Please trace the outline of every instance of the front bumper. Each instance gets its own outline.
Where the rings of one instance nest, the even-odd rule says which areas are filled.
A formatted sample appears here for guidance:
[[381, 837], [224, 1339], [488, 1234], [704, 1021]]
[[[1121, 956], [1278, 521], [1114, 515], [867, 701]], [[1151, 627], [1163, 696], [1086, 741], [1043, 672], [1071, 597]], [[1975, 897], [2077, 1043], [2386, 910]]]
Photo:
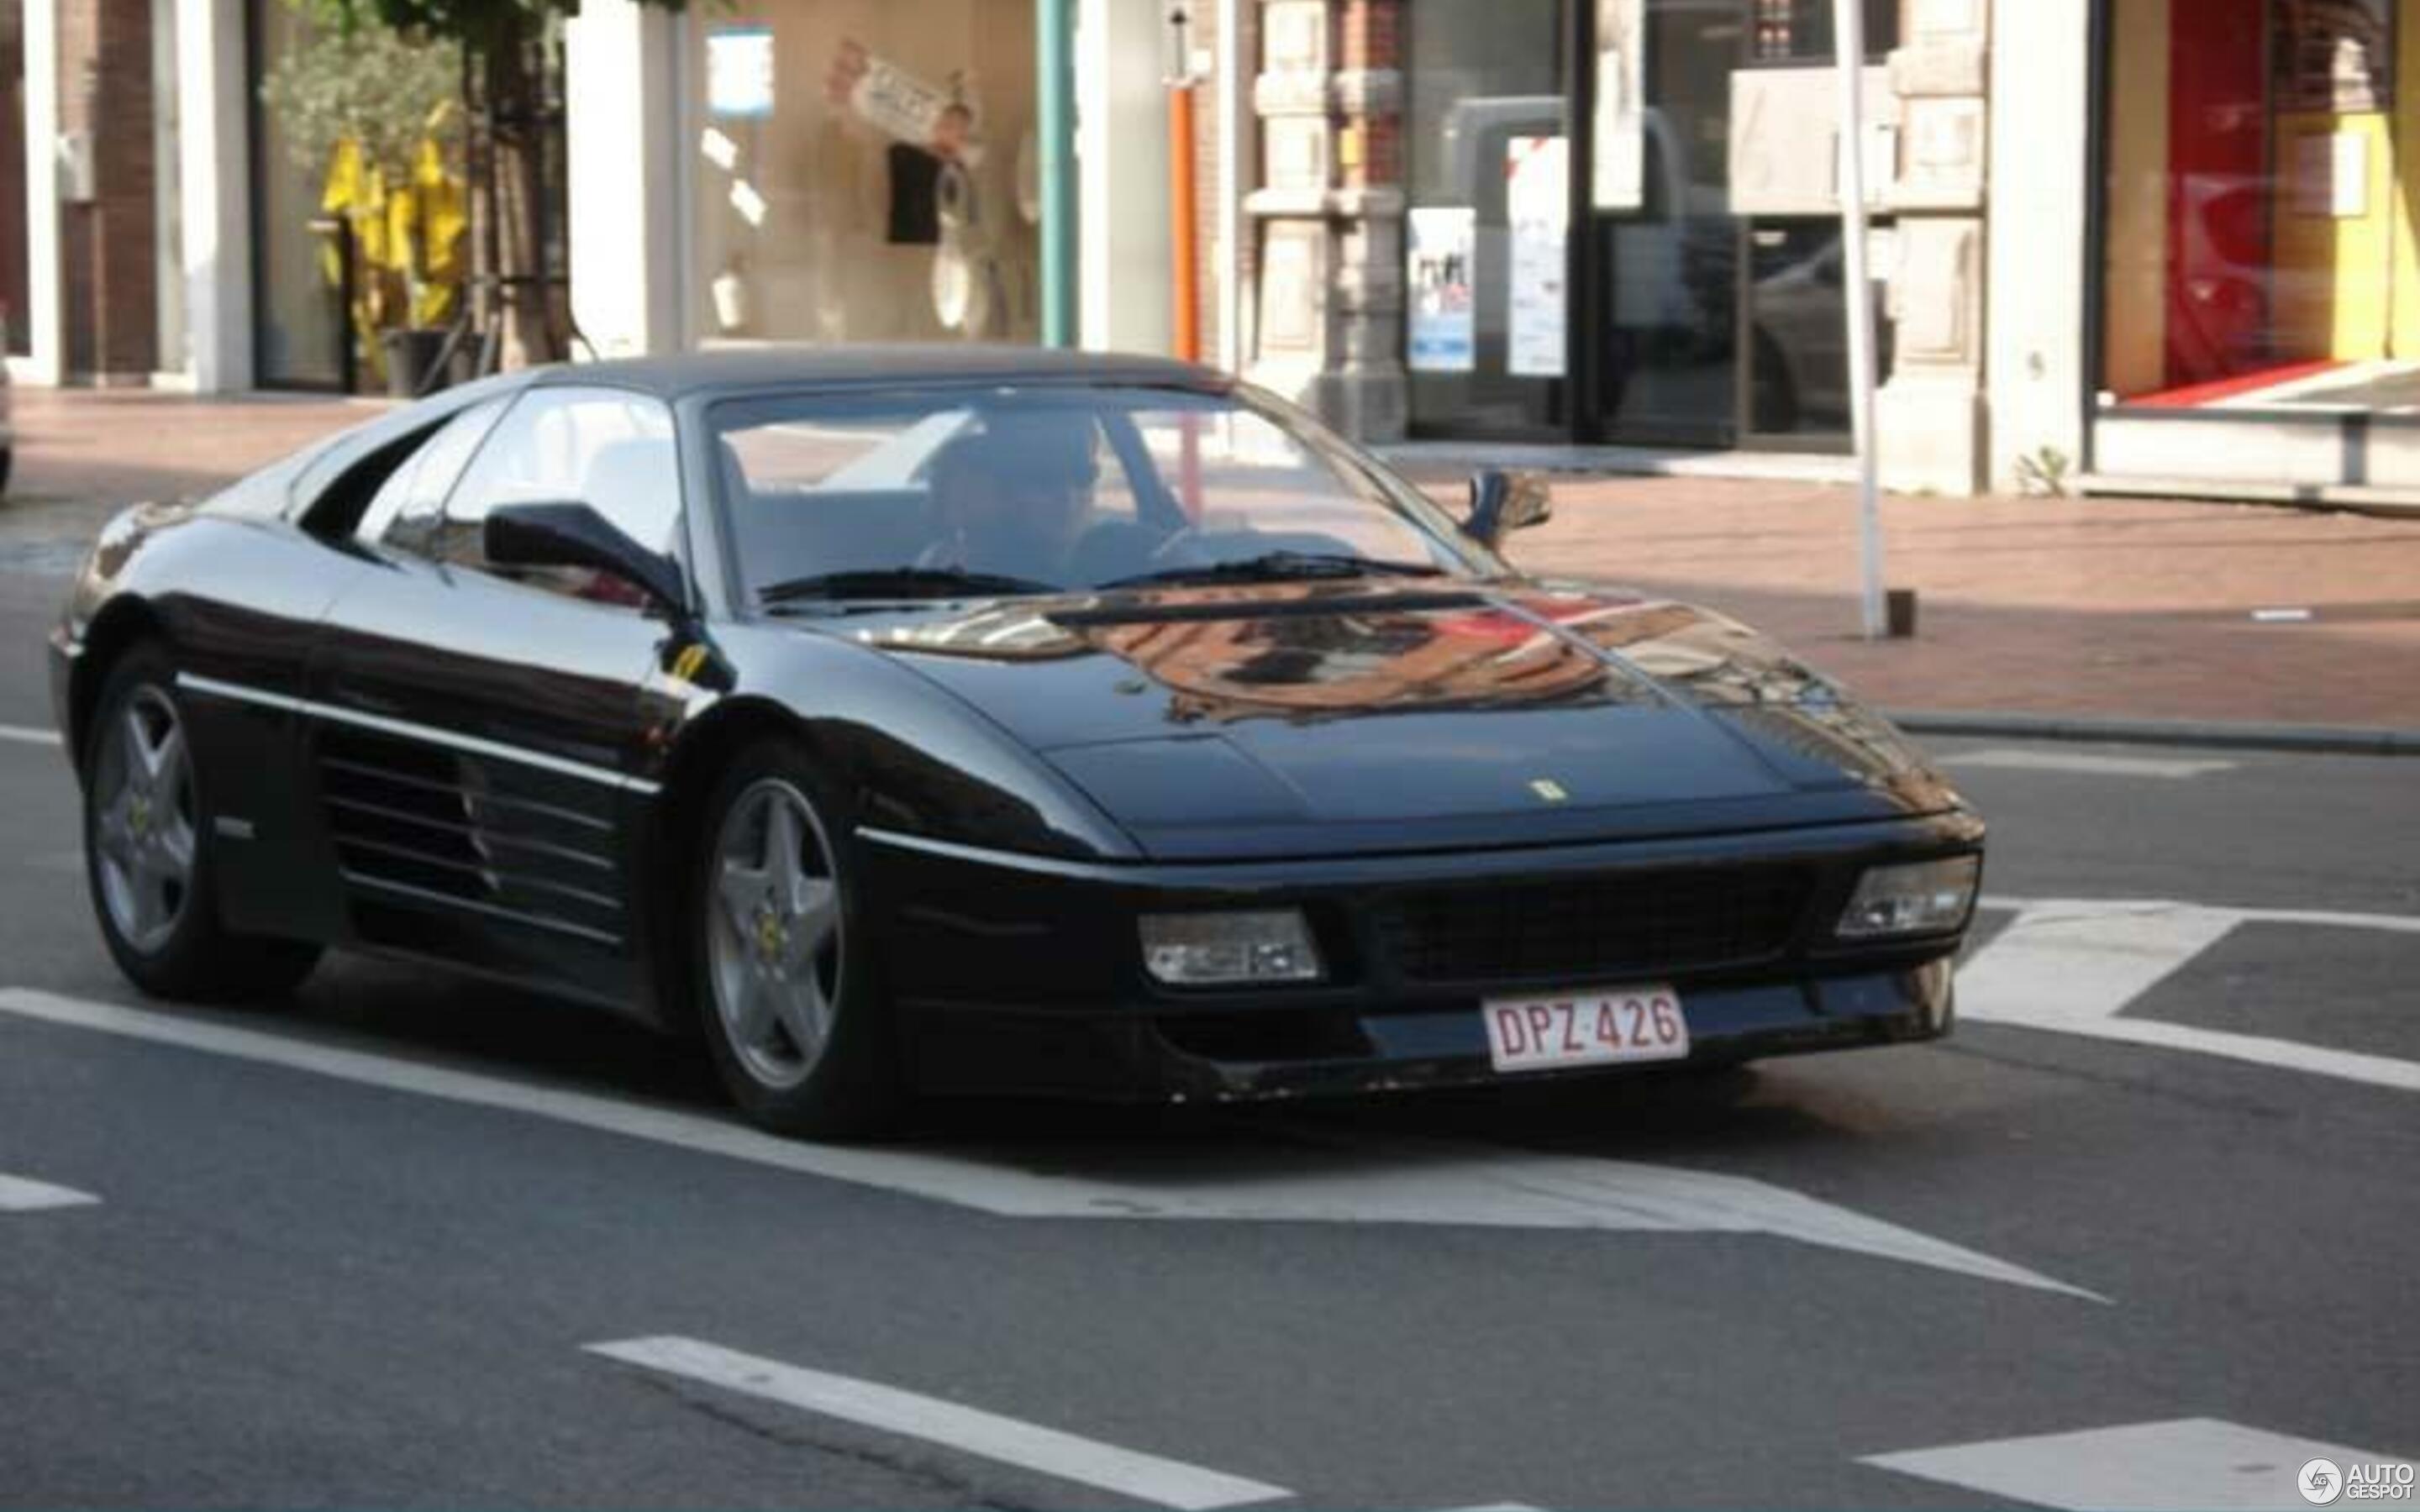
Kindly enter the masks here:
[[[942, 1094], [1015, 1092], [1129, 1100], [1250, 1100], [1607, 1074], [1598, 1068], [1503, 1076], [1491, 1067], [1480, 1009], [1483, 998], [1659, 981], [1673, 984], [1684, 1002], [1697, 1063], [1940, 1038], [1952, 1026], [1951, 964], [1963, 931], [1880, 947], [1844, 948], [1830, 940], [1830, 926], [1865, 867], [1979, 849], [1981, 823], [1961, 814], [1678, 841], [1227, 865], [1108, 865], [1006, 856], [875, 831], [859, 832], [886, 989], [905, 1020], [904, 1053], [919, 1088]], [[1815, 880], [1784, 945], [1755, 958], [1676, 966], [1649, 958], [1574, 971], [1441, 980], [1406, 974], [1377, 918], [1389, 895], [1439, 887], [1584, 885], [1613, 876], [1746, 863], [1799, 867]], [[1141, 972], [1134, 919], [1143, 911], [1295, 905], [1311, 916], [1332, 972], [1323, 984], [1241, 990], [1170, 990]]]

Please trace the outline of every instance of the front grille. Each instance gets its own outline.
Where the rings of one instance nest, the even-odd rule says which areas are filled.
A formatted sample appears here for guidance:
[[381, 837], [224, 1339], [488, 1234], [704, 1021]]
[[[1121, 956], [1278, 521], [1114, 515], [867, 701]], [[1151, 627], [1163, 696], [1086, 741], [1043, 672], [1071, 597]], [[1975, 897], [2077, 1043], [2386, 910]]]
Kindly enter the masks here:
[[1815, 880], [1809, 868], [1770, 865], [1751, 867], [1701, 867], [1406, 892], [1385, 897], [1374, 907], [1379, 941], [1404, 980], [1421, 982], [1477, 982], [1552, 978], [1648, 976], [1673, 970], [1745, 964], [1772, 958], [1786, 949], [1807, 906]]

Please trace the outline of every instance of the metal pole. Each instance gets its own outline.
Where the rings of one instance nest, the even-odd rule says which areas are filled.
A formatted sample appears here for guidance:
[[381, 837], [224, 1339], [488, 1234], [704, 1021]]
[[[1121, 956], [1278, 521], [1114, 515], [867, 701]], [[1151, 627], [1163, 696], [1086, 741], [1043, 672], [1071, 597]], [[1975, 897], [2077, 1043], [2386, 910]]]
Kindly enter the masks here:
[[1869, 270], [1864, 155], [1863, 74], [1865, 67], [1862, 0], [1834, 0], [1837, 63], [1839, 83], [1840, 120], [1838, 177], [1843, 242], [1844, 298], [1853, 434], [1858, 470], [1863, 632], [1867, 640], [1882, 640], [1887, 633], [1875, 444], [1876, 326]]
[[1077, 337], [1077, 223], [1072, 0], [1034, 0], [1037, 72], [1037, 140], [1042, 203], [1040, 284], [1042, 341], [1050, 347], [1073, 347]]

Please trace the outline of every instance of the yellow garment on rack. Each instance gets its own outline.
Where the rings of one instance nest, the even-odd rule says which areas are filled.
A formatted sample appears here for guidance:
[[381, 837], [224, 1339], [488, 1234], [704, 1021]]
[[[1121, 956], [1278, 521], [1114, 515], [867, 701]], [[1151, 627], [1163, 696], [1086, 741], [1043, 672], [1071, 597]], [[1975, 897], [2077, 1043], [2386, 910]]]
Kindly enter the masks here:
[[468, 226], [467, 198], [461, 179], [447, 169], [441, 147], [433, 137], [423, 141], [414, 157], [412, 191], [419, 214], [423, 282], [415, 295], [411, 316], [414, 325], [432, 326], [443, 323], [452, 314], [460, 271], [460, 252]]

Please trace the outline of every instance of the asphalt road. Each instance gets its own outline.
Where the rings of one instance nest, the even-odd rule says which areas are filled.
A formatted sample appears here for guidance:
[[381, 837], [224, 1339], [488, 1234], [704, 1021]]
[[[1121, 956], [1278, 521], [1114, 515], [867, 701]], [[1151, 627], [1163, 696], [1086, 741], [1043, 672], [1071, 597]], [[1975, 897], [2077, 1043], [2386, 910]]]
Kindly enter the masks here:
[[1734, 1076], [1262, 1113], [1152, 1115], [985, 1103], [953, 1110], [908, 1147], [839, 1151], [759, 1138], [731, 1124], [685, 1054], [575, 1009], [394, 967], [334, 963], [290, 1005], [211, 1012], [141, 1003], [113, 973], [87, 916], [70, 775], [52, 747], [34, 640], [62, 585], [0, 567], [0, 1501], [23, 1505], [1378, 1506], [2304, 1504], [2292, 1481], [2310, 1457], [2354, 1465], [2420, 1454], [2420, 1312], [2411, 1305], [2420, 1206], [2420, 761], [1940, 742], [1995, 827], [1983, 948], [1962, 980], [1962, 1029], [1948, 1043], [1764, 1064]]

